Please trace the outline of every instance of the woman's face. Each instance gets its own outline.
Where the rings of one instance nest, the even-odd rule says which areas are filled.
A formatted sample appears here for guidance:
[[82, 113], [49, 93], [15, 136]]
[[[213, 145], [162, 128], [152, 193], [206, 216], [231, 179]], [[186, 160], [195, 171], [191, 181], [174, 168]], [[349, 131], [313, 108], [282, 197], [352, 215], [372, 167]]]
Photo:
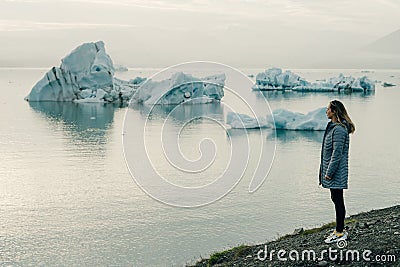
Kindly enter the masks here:
[[326, 116], [327, 114], [328, 119], [332, 119], [334, 115], [334, 113], [331, 109], [331, 105], [329, 104], [326, 111]]

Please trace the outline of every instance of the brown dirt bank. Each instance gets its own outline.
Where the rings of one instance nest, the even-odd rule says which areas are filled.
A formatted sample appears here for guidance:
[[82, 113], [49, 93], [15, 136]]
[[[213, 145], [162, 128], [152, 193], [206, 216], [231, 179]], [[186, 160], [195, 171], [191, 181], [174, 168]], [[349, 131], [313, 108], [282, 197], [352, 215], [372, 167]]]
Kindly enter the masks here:
[[276, 240], [262, 244], [251, 246], [243, 245], [225, 251], [212, 254], [209, 259], [203, 259], [197, 262], [194, 266], [198, 267], [213, 266], [400, 266], [400, 204], [392, 207], [360, 213], [346, 218], [346, 227], [349, 233], [349, 237], [346, 243], [336, 244], [325, 244], [323, 241], [326, 235], [332, 231], [335, 223], [331, 223], [318, 228], [303, 230], [305, 229], [296, 229], [294, 233], [282, 237]]

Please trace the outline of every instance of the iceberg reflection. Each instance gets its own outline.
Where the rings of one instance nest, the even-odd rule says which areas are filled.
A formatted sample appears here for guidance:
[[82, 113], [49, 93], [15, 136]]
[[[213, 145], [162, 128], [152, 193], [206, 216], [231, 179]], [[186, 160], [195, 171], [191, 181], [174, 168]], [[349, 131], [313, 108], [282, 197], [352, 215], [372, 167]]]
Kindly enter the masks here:
[[113, 122], [115, 109], [119, 107], [119, 105], [95, 103], [89, 103], [59, 102], [28, 102], [31, 108], [45, 117], [51, 125], [57, 126], [62, 122], [62, 129], [78, 143], [90, 143], [103, 144], [107, 142], [106, 133], [108, 129]]
[[[224, 108], [222, 104], [218, 102], [211, 102], [213, 103], [201, 104], [191, 104], [169, 105], [156, 105], [152, 106], [140, 104], [132, 104], [128, 107], [140, 112], [142, 118], [150, 120], [164, 120], [169, 117], [169, 120], [171, 120], [175, 123], [180, 124], [185, 123], [196, 118], [206, 118], [204, 117], [212, 118], [220, 122], [224, 122]], [[196, 120], [199, 122], [202, 120]]]
[[[322, 143], [323, 135], [324, 135], [324, 131], [305, 131], [285, 130], [276, 130], [276, 139], [280, 142], [292, 142], [301, 140], [315, 142]], [[271, 134], [270, 134], [266, 136], [268, 137], [266, 138], [272, 138]]]

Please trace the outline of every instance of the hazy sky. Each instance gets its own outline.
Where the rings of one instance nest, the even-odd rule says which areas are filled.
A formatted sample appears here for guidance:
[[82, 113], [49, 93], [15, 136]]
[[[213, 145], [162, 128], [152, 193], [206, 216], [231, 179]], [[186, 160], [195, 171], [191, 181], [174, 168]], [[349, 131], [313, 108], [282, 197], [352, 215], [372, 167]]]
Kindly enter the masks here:
[[355, 51], [369, 43], [400, 28], [400, 0], [275, 0], [269, 1], [247, 0], [195, 0], [191, 1], [183, 0], [160, 1], [154, 0], [134, 0], [130, 1], [106, 0], [81, 1], [77, 0], [0, 0], [0, 66], [41, 66], [46, 67], [60, 64], [60, 59], [82, 42], [103, 40], [114, 62], [133, 67], [164, 67], [185, 61], [200, 60], [217, 61], [237, 67], [265, 67], [269, 66], [312, 67], [331, 62], [333, 67], [341, 63], [337, 56]]

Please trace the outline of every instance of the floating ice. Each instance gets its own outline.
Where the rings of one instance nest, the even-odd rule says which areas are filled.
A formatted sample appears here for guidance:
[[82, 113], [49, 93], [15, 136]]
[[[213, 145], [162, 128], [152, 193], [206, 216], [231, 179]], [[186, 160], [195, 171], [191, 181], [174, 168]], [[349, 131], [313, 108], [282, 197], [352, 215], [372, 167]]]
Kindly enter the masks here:
[[228, 112], [226, 122], [229, 125], [233, 128], [242, 129], [244, 128], [249, 129], [271, 127], [271, 125], [267, 122], [266, 118], [255, 118], [245, 114], [243, 114], [232, 112]]
[[397, 85], [391, 83], [385, 82], [383, 83], [383, 87], [392, 87]]
[[185, 74], [181, 72], [177, 72], [168, 79], [160, 81], [147, 80], [142, 84], [134, 95], [132, 101], [149, 105], [160, 104], [179, 104], [184, 102], [193, 103], [208, 103], [216, 100], [219, 101], [225, 95], [223, 90], [225, 81], [225, 75], [223, 74], [205, 77], [206, 78], [196, 78], [188, 74]]
[[83, 90], [85, 91], [84, 94], [85, 97], [81, 99], [75, 99], [74, 102], [81, 103], [91, 103], [100, 102], [104, 102], [104, 97], [107, 93], [104, 90], [100, 89], [95, 90], [87, 89], [88, 90]]
[[139, 85], [145, 81], [146, 81], [147, 78], [141, 77], [139, 77], [139, 76], [135, 78], [130, 80], [129, 83], [136, 85]]
[[327, 81], [323, 81], [316, 83], [309, 83], [309, 84], [292, 88], [293, 91], [312, 92], [338, 92], [343, 90], [346, 91], [356, 92], [360, 92], [375, 91], [375, 83], [367, 78], [365, 75], [359, 78], [355, 78], [351, 76], [347, 76], [347, 77], [341, 74], [337, 77], [332, 77]]
[[279, 68], [271, 68], [256, 75], [256, 82], [252, 89], [265, 90], [281, 90], [290, 89], [296, 86], [308, 85], [309, 83], [298, 75], [288, 70], [284, 72]]
[[290, 130], [313, 130], [317, 131], [321, 130], [325, 130], [328, 120], [326, 114], [326, 108], [324, 107], [309, 112], [306, 114], [291, 111], [283, 109], [277, 109], [272, 112], [274, 121], [270, 114], [267, 118], [268, 123], [273, 125], [275, 121], [275, 129]]
[[346, 77], [342, 73], [337, 77], [333, 77], [327, 80], [320, 80], [316, 83], [312, 83], [304, 79], [298, 75], [288, 70], [284, 72], [279, 68], [272, 68], [258, 74], [257, 74], [255, 83], [252, 88], [256, 90], [289, 90], [307, 92], [338, 92], [342, 90], [357, 92], [375, 91], [375, 83], [364, 76], [359, 78], [355, 78], [351, 76]]
[[25, 99], [29, 101], [66, 101], [89, 102], [112, 102], [120, 100], [126, 100], [130, 98], [134, 92], [134, 85], [120, 79], [114, 78], [114, 69], [112, 61], [108, 54], [106, 54], [103, 41], [99, 41], [95, 43], [85, 43], [74, 49], [70, 54], [63, 58], [60, 67], [54, 67], [46, 73], [44, 77], [33, 87], [30, 93]]
[[309, 112], [306, 114], [291, 111], [283, 109], [277, 109], [272, 112], [272, 117], [270, 114], [265, 118], [255, 118], [247, 115], [230, 112], [227, 115], [226, 123], [233, 128], [273, 128], [283, 130], [299, 130], [320, 131], [325, 130], [328, 120], [326, 116], [326, 108], [324, 107]]
[[114, 67], [115, 71], [118, 72], [127, 72], [129, 69], [125, 66], [119, 64], [115, 64]]

